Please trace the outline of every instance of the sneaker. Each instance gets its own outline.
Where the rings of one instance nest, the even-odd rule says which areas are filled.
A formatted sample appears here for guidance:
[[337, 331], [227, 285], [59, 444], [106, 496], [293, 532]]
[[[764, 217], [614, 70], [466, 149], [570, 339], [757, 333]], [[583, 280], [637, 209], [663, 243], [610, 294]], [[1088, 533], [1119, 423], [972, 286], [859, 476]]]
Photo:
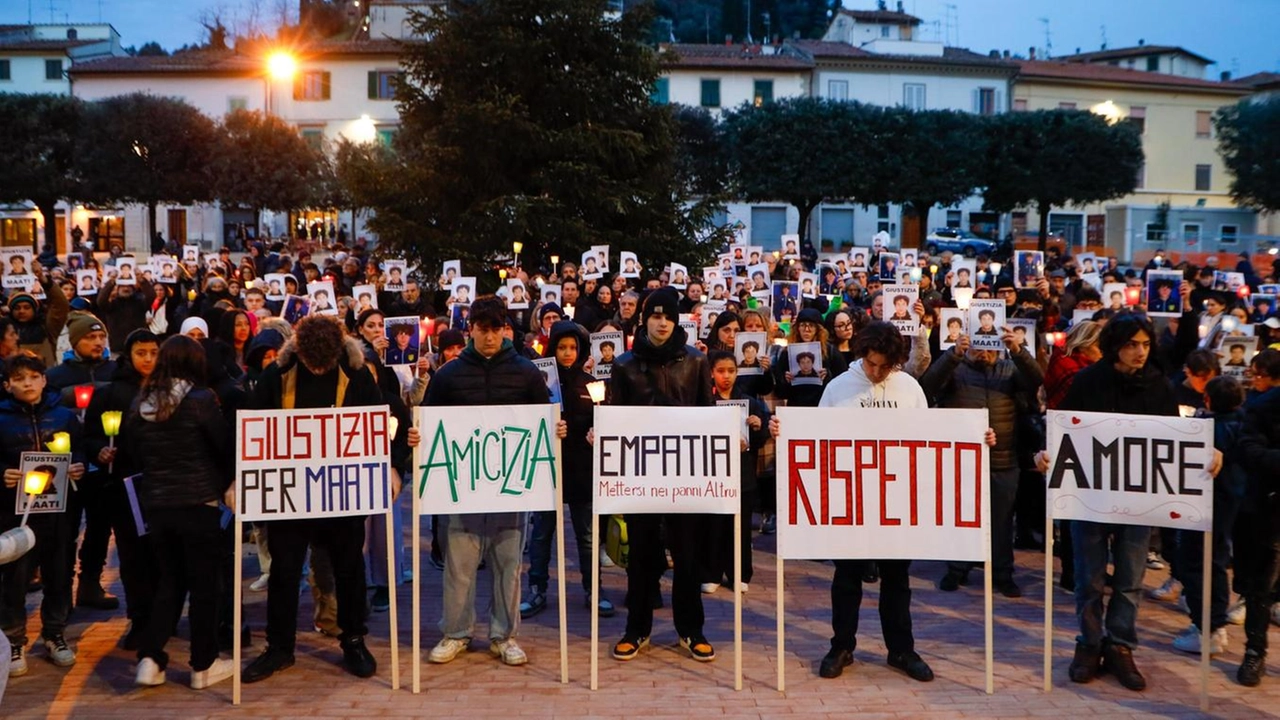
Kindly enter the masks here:
[[700, 587], [703, 594], [713, 594], [719, 589], [720, 585], [719, 583], [710, 582], [708, 583], [702, 583]]
[[76, 654], [68, 645], [63, 635], [59, 634], [50, 638], [45, 638], [43, 642], [49, 660], [58, 667], [69, 667], [75, 664], [76, 660]]
[[1154, 570], [1160, 570], [1165, 569], [1167, 565], [1163, 558], [1159, 554], [1154, 551], [1149, 551], [1147, 554], [1146, 565], [1147, 569]]
[[[613, 603], [607, 598], [601, 597], [597, 605], [597, 613], [599, 617], [606, 618], [612, 617], [616, 614], [616, 609]], [[591, 600], [589, 596], [585, 598], [584, 606], [589, 609], [591, 605]]]
[[995, 582], [995, 589], [1006, 598], [1019, 598], [1023, 596], [1022, 589], [1010, 578]]
[[609, 556], [607, 552], [602, 548], [600, 552], [600, 564], [601, 568], [611, 568], [616, 567], [616, 563]]
[[443, 571], [445, 567], [443, 557], [438, 555], [433, 551], [429, 557], [429, 562], [432, 567], [439, 571]]
[[[190, 687], [195, 690], [205, 689], [217, 683], [232, 677], [235, 670], [235, 662], [230, 659], [217, 658], [207, 669], [200, 671], [192, 671], [190, 681]], [[139, 663], [139, 675], [143, 664]]]
[[542, 612], [548, 606], [545, 591], [533, 587], [528, 598], [522, 601], [519, 605], [519, 611], [522, 619], [528, 619]]
[[636, 657], [642, 649], [649, 645], [649, 638], [624, 635], [615, 645], [612, 652], [613, 657], [618, 660], [624, 661], [628, 661]]
[[471, 639], [469, 638], [458, 638], [444, 637], [430, 652], [428, 656], [428, 661], [432, 663], [441, 664], [448, 663], [467, 650]]
[[343, 657], [342, 665], [349, 672], [357, 677], [364, 678], [372, 677], [376, 673], [377, 665], [375, 659], [365, 645], [363, 636], [356, 635], [347, 638], [341, 642]]
[[526, 664], [528, 660], [527, 654], [517, 643], [514, 638], [509, 638], [505, 640], [492, 640], [489, 649], [490, 654], [500, 659], [503, 664], [510, 666], [518, 666]]
[[939, 582], [939, 589], [946, 592], [953, 592], [958, 590], [960, 586], [968, 584], [968, 578], [967, 574], [953, 570], [948, 570]]
[[1243, 660], [1237, 672], [1237, 679], [1243, 686], [1252, 687], [1259, 685], [1262, 677], [1266, 674], [1264, 655], [1254, 650], [1247, 650]]
[[17, 644], [11, 644], [11, 657], [9, 669], [9, 677], [20, 677], [27, 674], [29, 669], [25, 657], [25, 651], [23, 647]]
[[375, 586], [370, 605], [373, 612], [384, 612], [389, 610], [390, 604], [390, 599], [389, 588], [386, 586]]
[[820, 663], [819, 672], [820, 677], [830, 679], [839, 677], [842, 673], [844, 668], [853, 663], [852, 651], [832, 648], [823, 658]]
[[119, 598], [104, 591], [97, 582], [82, 582], [79, 586], [77, 593], [76, 606], [100, 610], [114, 610], [119, 608]]
[[891, 667], [901, 670], [913, 679], [922, 682], [928, 682], [934, 680], [934, 673], [926, 662], [914, 651], [888, 655], [887, 664]]
[[714, 660], [716, 656], [713, 646], [702, 636], [691, 636], [680, 639], [680, 645], [689, 651], [693, 659], [702, 662], [709, 662]]
[[144, 658], [138, 662], [135, 674], [135, 685], [147, 687], [159, 686], [166, 682], [165, 670], [161, 669], [154, 659], [150, 658]]
[[1073, 683], [1088, 684], [1101, 672], [1101, 653], [1099, 648], [1093, 648], [1078, 642], [1075, 648], [1073, 659], [1069, 668], [1069, 677]]
[[261, 592], [267, 590], [269, 579], [269, 573], [263, 573], [249, 585], [249, 590], [256, 592]]
[[[1172, 644], [1174, 648], [1180, 651], [1197, 655], [1201, 653], [1201, 631], [1193, 624], [1188, 626], [1184, 631], [1174, 638]], [[1218, 655], [1224, 653], [1227, 646], [1228, 640], [1226, 628], [1222, 627], [1210, 633], [1210, 655]]]
[[1154, 600], [1171, 602], [1176, 600], [1181, 597], [1183, 587], [1182, 583], [1170, 576], [1160, 587], [1147, 591], [1147, 597]]
[[768, 514], [763, 517], [761, 525], [760, 533], [766, 535], [771, 535], [775, 533], [776, 529], [776, 515], [772, 514]]
[[246, 683], [254, 683], [268, 678], [274, 674], [293, 666], [296, 660], [293, 653], [269, 647], [245, 668], [242, 674], [242, 681]]
[[1243, 625], [1246, 617], [1246, 605], [1243, 599], [1239, 599], [1228, 608], [1227, 615], [1228, 622], [1233, 625]]
[[1132, 655], [1132, 650], [1128, 647], [1112, 643], [1106, 643], [1103, 648], [1104, 664], [1106, 671], [1116, 676], [1122, 686], [1133, 691], [1142, 691], [1147, 687], [1145, 678], [1136, 667]]

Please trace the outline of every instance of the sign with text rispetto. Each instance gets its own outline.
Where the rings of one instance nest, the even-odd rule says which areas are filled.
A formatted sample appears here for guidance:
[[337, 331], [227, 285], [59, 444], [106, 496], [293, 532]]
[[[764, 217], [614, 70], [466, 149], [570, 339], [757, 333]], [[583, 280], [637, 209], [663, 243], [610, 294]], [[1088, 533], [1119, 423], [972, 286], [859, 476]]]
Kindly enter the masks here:
[[778, 408], [780, 434], [777, 440], [777, 527], [779, 556], [788, 559], [920, 559], [985, 561], [990, 524], [988, 449], [983, 441], [987, 423], [986, 410], [925, 409], [797, 408]]
[[741, 414], [737, 407], [642, 407], [598, 406], [595, 412], [595, 442], [593, 447], [594, 487], [594, 512], [601, 514], [628, 513], [693, 513], [736, 514], [740, 510]]
[[390, 446], [392, 436], [388, 406], [252, 411], [237, 412], [236, 451], [237, 506], [242, 522], [364, 515], [385, 513], [390, 505]]
[[1211, 419], [1064, 411], [1047, 412], [1047, 448], [1051, 465], [1046, 477], [1048, 505], [1053, 518], [1207, 531], [1213, 528], [1213, 479], [1209, 472], [1214, 453], [1214, 425]]
[[556, 489], [560, 479], [559, 442], [555, 434], [560, 412], [557, 404], [536, 405], [419, 407], [415, 409], [421, 441], [415, 450], [414, 481], [420, 514], [457, 514], [554, 510], [557, 505]]

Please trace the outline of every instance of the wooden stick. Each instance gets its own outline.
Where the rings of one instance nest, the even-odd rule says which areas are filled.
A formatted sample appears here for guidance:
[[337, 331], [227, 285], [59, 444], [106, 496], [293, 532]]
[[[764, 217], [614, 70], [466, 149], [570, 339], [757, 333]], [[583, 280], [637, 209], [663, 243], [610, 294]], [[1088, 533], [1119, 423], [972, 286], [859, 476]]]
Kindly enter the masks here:
[[[410, 481], [411, 501], [411, 509], [414, 531], [412, 535], [412, 566], [413, 570], [412, 593], [412, 664], [412, 692], [416, 694], [420, 693], [421, 660], [420, 634], [421, 574], [421, 523], [422, 517], [417, 484], [413, 481], [412, 472]], [[415, 467], [417, 466], [415, 452]]]
[[1211, 581], [1212, 577], [1212, 556], [1213, 534], [1211, 529], [1203, 532], [1203, 555], [1202, 578], [1201, 613], [1200, 705], [1200, 710], [1207, 713], [1209, 708], [1209, 697], [1208, 690], [1210, 667], [1210, 644], [1211, 633], [1210, 600], [1212, 593]]
[[[599, 516], [596, 512], [594, 503], [591, 520], [592, 536], [592, 573], [591, 602], [593, 609], [599, 606], [600, 570], [599, 551], [600, 545]], [[598, 690], [598, 658], [599, 652], [598, 643], [599, 621], [598, 612], [590, 612], [591, 644], [590, 667], [590, 690]]]
[[776, 584], [776, 627], [778, 656], [777, 661], [777, 689], [780, 693], [785, 691], [785, 642], [784, 599], [784, 563], [780, 549], [775, 556]]
[[389, 585], [389, 612], [391, 655], [392, 689], [397, 691], [400, 686], [400, 677], [398, 635], [398, 614], [396, 590], [400, 578], [396, 574], [394, 544], [398, 539], [394, 537], [394, 518], [397, 511], [395, 498], [393, 496], [386, 517], [386, 534], [387, 574]]
[[992, 564], [990, 542], [990, 533], [987, 533], [987, 555], [984, 570], [984, 585], [985, 655], [985, 691], [989, 695], [994, 693], [993, 627], [993, 593]]
[[[569, 683], [568, 661], [567, 608], [565, 568], [565, 543], [563, 497], [563, 458], [561, 452], [561, 441], [556, 439], [555, 456], [557, 460], [557, 476], [561, 482], [556, 482], [555, 529], [557, 560], [557, 581], [559, 604], [560, 654], [561, 684]], [[553, 404], [553, 416], [558, 423], [559, 417], [558, 406]], [[595, 606], [589, 609], [595, 615]]]
[[733, 560], [735, 571], [735, 585], [733, 589], [734, 601], [734, 629], [735, 659], [734, 666], [735, 678], [734, 687], [735, 691], [741, 691], [743, 686], [742, 661], [742, 609], [743, 561], [741, 544], [742, 530], [742, 515], [740, 511], [733, 515], [733, 532], [734, 554]]
[[1054, 583], [1053, 578], [1053, 520], [1052, 509], [1050, 506], [1046, 511], [1045, 530], [1045, 598], [1044, 625], [1043, 690], [1047, 693], [1053, 689], [1052, 671], [1053, 596]]
[[237, 706], [241, 704], [241, 673], [242, 651], [240, 630], [242, 622], [242, 586], [241, 571], [243, 552], [243, 523], [240, 515], [236, 513], [234, 525], [234, 562], [232, 575], [233, 583], [233, 662], [234, 666], [232, 703]]

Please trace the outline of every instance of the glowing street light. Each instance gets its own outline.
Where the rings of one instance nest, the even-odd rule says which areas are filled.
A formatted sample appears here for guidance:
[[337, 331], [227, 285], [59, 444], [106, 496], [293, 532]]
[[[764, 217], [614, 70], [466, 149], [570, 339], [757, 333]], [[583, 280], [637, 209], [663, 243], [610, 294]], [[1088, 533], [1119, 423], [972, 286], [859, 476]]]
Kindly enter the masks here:
[[268, 72], [273, 79], [280, 80], [289, 80], [293, 78], [297, 70], [297, 61], [292, 55], [284, 51], [275, 51], [268, 56], [267, 61]]

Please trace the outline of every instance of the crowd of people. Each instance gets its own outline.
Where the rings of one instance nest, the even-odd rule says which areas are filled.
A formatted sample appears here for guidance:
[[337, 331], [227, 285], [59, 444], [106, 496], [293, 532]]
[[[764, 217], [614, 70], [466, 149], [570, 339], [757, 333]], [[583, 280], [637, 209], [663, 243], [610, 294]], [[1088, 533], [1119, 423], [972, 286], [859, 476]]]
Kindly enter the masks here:
[[[1058, 523], [1062, 587], [1075, 593], [1080, 630], [1069, 677], [1082, 684], [1107, 671], [1131, 690], [1147, 686], [1134, 660], [1145, 570], [1170, 567], [1170, 580], [1150, 594], [1159, 602], [1212, 600], [1212, 652], [1226, 649], [1228, 624], [1244, 624], [1246, 647], [1238, 682], [1257, 686], [1265, 672], [1268, 624], [1279, 623], [1280, 512], [1274, 468], [1280, 460], [1280, 321], [1274, 305], [1249, 299], [1275, 282], [1276, 266], [1261, 277], [1241, 258], [1242, 286], [1227, 290], [1215, 256], [1203, 267], [1155, 259], [1144, 268], [1122, 269], [1113, 257], [1086, 273], [1074, 256], [1050, 251], [1041, 264], [890, 250], [882, 240], [856, 258], [808, 260], [736, 245], [701, 274], [679, 267], [609, 273], [607, 249], [585, 273], [574, 262], [541, 269], [505, 267], [499, 294], [474, 296], [475, 277], [431, 276], [353, 247], [315, 257], [253, 242], [245, 255], [184, 253], [125, 284], [114, 266], [142, 267], [118, 252], [35, 264], [32, 286], [7, 289], [0, 326], [3, 391], [0, 395], [0, 531], [27, 521], [38, 539], [35, 551], [0, 567], [0, 624], [10, 646], [8, 676], [27, 674], [29, 590], [42, 589], [39, 628], [45, 658], [63, 668], [77, 661], [66, 627], [73, 606], [113, 612], [121, 602], [103, 587], [103, 568], [114, 536], [129, 627], [120, 645], [137, 653], [136, 683], [148, 687], [166, 682], [168, 641], [189, 602], [191, 687], [201, 689], [232, 676], [234, 666], [219, 654], [252, 631], [232, 626], [231, 587], [243, 574], [232, 562], [234, 421], [236, 410], [388, 405], [399, 424], [391, 445], [395, 492], [409, 474], [417, 438], [412, 406], [561, 403], [562, 475], [587, 611], [610, 617], [617, 610], [608, 596], [590, 605], [592, 524], [593, 381], [607, 382], [606, 403], [630, 406], [742, 405], [742, 500], [742, 565], [733, 566], [732, 524], [724, 517], [680, 514], [627, 516], [626, 623], [611, 655], [632, 661], [649, 645], [664, 573], [672, 571], [670, 602], [677, 637], [693, 661], [714, 661], [716, 649], [704, 633], [703, 594], [747, 591], [752, 578], [752, 534], [776, 532], [776, 407], [986, 408], [989, 421], [993, 585], [1005, 597], [1020, 597], [1013, 549], [1044, 549], [1045, 409], [1214, 418], [1216, 435], [1212, 587], [1202, 588], [1198, 533], [1085, 522]], [[259, 575], [248, 588], [267, 594], [266, 648], [243, 669], [245, 682], [262, 681], [294, 664], [300, 585], [306, 576], [314, 601], [310, 625], [340, 642], [344, 670], [368, 678], [378, 666], [365, 644], [368, 613], [386, 610], [395, 585], [408, 579], [400, 512], [389, 527], [385, 516], [272, 521], [252, 527]], [[517, 640], [520, 622], [546, 609], [555, 513], [433, 516], [430, 562], [443, 573], [441, 635], [427, 660], [446, 664], [471, 647], [478, 570], [487, 565], [493, 579], [488, 651], [506, 665], [529, 661]], [[832, 640], [818, 674], [834, 679], [853, 661], [864, 583], [880, 583], [879, 612], [890, 666], [921, 682], [935, 675], [914, 647], [908, 560], [835, 560], [831, 590]], [[20, 517], [24, 453], [43, 451], [59, 432], [71, 437], [66, 511]], [[953, 313], [981, 300], [1000, 304], [973, 317], [996, 327], [985, 343]], [[953, 561], [936, 583], [946, 593], [968, 584], [975, 566]], [[330, 311], [292, 301], [316, 282], [336, 296]], [[1188, 611], [1188, 627], [1174, 647], [1200, 652], [1199, 615]], [[1182, 276], [1145, 298], [1152, 272]], [[388, 319], [418, 318], [419, 337]], [[284, 297], [266, 284], [270, 274], [290, 288]], [[124, 418], [116, 434], [103, 423], [113, 412]], [[385, 533], [397, 538], [389, 573]], [[77, 282], [85, 271], [96, 271], [97, 284]]]

